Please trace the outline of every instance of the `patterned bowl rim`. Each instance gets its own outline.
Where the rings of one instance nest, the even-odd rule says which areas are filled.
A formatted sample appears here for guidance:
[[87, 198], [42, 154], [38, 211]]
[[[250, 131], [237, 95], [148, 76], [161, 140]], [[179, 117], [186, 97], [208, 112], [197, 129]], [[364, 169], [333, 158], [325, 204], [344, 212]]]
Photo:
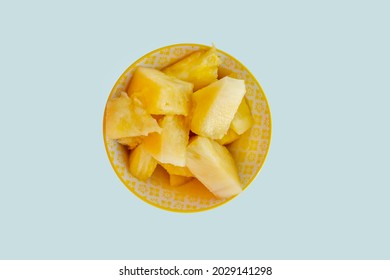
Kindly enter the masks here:
[[[186, 210], [174, 209], [166, 207], [148, 200], [140, 195], [135, 191], [130, 188], [126, 183], [115, 167], [115, 165], [109, 154], [109, 150], [108, 145], [106, 141], [105, 122], [106, 109], [106, 105], [109, 99], [113, 96], [115, 88], [119, 85], [122, 78], [141, 61], [147, 57], [151, 55], [167, 48], [180, 47], [189, 47], [210, 48], [210, 46], [201, 44], [193, 43], [178, 43], [164, 46], [153, 50], [145, 54], [138, 59], [125, 69], [125, 71], [121, 74], [112, 88], [105, 104], [105, 107], [103, 115], [103, 140], [107, 156], [113, 169], [117, 176], [120, 180], [126, 187], [131, 192], [137, 197], [148, 204], [153, 206], [170, 212], [177, 213], [194, 213], [203, 212], [217, 208], [229, 202], [238, 196], [238, 195], [232, 197], [221, 202], [206, 208], [192, 210]], [[265, 154], [264, 159], [260, 165], [259, 163], [258, 169], [253, 175], [252, 177], [244, 187], [243, 185], [243, 190], [245, 190], [250, 186], [261, 170], [267, 158], [270, 148], [272, 140], [272, 116], [268, 100], [260, 84], [256, 78], [248, 68], [240, 61], [233, 56], [217, 48], [217, 51], [228, 57], [236, 62], [240, 64], [245, 71], [247, 71], [261, 91], [263, 95], [265, 102], [267, 106], [269, 117], [269, 140], [267, 149]]]

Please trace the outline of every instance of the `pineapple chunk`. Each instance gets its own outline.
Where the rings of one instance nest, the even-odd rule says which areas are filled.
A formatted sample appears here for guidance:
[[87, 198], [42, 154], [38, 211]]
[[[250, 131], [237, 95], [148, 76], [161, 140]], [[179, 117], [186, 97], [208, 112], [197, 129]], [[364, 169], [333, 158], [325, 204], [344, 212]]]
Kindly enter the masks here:
[[146, 110], [151, 114], [160, 115], [169, 114], [188, 115], [190, 104], [190, 100], [193, 88], [192, 84], [167, 75], [156, 69], [142, 67], [138, 67], [134, 73], [129, 86], [128, 91], [129, 96], [137, 96], [145, 106]]
[[186, 162], [188, 167], [197, 179], [201, 182], [218, 198], [226, 199], [239, 194], [242, 190], [238, 172], [233, 158], [227, 148], [214, 141], [204, 137], [199, 136], [195, 136], [191, 141], [187, 148], [187, 157]]
[[228, 76], [232, 77], [231, 74], [232, 76], [232, 71], [231, 69], [220, 66], [218, 69], [218, 79], [220, 79], [226, 76]]
[[194, 93], [193, 94], [193, 113], [191, 121], [191, 130], [196, 134], [213, 139], [221, 139], [227, 132], [246, 91], [244, 81], [228, 77], [225, 77]]
[[246, 131], [253, 125], [254, 121], [249, 108], [245, 100], [245, 98], [244, 97], [231, 123], [231, 129], [235, 132], [240, 135], [244, 133]]
[[134, 98], [129, 98], [125, 92], [122, 92], [119, 96], [108, 100], [106, 108], [105, 119], [106, 136], [111, 139], [116, 139], [135, 136], [146, 135], [152, 132], [161, 132], [161, 129], [155, 119], [151, 115], [147, 113], [138, 99]]
[[143, 140], [143, 136], [137, 136], [133, 137], [129, 137], [121, 138], [117, 139], [117, 142], [128, 147], [128, 149], [133, 149], [139, 145], [142, 141]]
[[177, 175], [187, 177], [193, 177], [193, 175], [188, 168], [189, 167], [184, 166], [184, 167], [172, 165], [173, 164], [160, 163], [161, 166], [171, 175]]
[[225, 135], [220, 139], [218, 139], [215, 141], [222, 145], [226, 145], [231, 143], [239, 138], [239, 135], [234, 131], [230, 128], [229, 129]]
[[146, 151], [143, 145], [144, 144], [140, 144], [130, 153], [129, 162], [129, 169], [131, 174], [137, 178], [143, 181], [144, 181], [150, 177], [153, 173], [157, 165], [157, 161]]
[[172, 65], [165, 68], [166, 69], [161, 70], [168, 75], [173, 76], [179, 79], [190, 82], [194, 84], [194, 90], [197, 90], [212, 83], [216, 81], [218, 76], [218, 67], [221, 63], [221, 61], [214, 46], [207, 51], [197, 51], [182, 59]]
[[167, 163], [178, 166], [185, 166], [185, 162], [186, 148], [188, 143], [189, 135], [189, 129], [186, 124], [185, 117], [176, 115], [168, 115], [159, 121], [159, 123], [162, 128], [162, 133], [152, 133], [145, 137], [144, 141], [145, 149], [157, 160], [162, 163]]
[[177, 175], [170, 174], [170, 185], [174, 187], [182, 185], [188, 182], [194, 178], [188, 177]]

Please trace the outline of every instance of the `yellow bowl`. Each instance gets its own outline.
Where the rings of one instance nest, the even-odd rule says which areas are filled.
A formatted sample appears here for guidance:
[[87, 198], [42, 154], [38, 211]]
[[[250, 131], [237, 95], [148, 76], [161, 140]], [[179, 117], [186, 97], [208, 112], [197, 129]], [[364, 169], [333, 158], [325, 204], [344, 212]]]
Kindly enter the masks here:
[[[106, 151], [111, 164], [117, 175], [128, 189], [144, 201], [150, 204], [163, 209], [176, 212], [196, 212], [211, 209], [221, 205], [232, 199], [217, 199], [201, 184], [197, 180], [193, 180], [180, 187], [170, 187], [168, 175], [163, 168], [158, 167], [150, 178], [145, 182], [139, 180], [131, 175], [127, 168], [128, 153], [126, 148], [116, 142], [106, 137], [104, 119], [103, 122], [103, 134]], [[266, 158], [270, 146], [271, 136], [271, 116], [269, 106], [265, 95], [260, 85], [248, 69], [232, 56], [222, 51], [216, 50], [222, 61], [219, 72], [220, 76], [228, 75], [235, 78], [244, 79], [246, 84], [246, 92], [245, 96], [255, 122], [251, 129], [245, 133], [237, 140], [228, 146], [236, 162], [243, 189], [247, 188], [259, 172]], [[118, 92], [126, 89], [134, 71], [139, 66], [145, 66], [160, 69], [197, 50], [208, 50], [209, 46], [197, 44], [177, 44], [160, 48], [145, 55], [132, 64], [118, 79], [111, 92], [108, 99]]]

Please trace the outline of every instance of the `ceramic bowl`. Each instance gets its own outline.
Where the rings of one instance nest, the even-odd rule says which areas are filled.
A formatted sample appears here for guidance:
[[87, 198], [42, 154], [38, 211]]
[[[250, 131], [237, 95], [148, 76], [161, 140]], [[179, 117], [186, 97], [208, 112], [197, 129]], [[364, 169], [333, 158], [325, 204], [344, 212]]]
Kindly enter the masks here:
[[[176, 212], [196, 212], [211, 209], [226, 203], [232, 199], [216, 199], [198, 180], [193, 180], [179, 187], [170, 187], [169, 182], [169, 176], [163, 168], [158, 166], [152, 176], [147, 181], [143, 182], [132, 176], [127, 167], [128, 150], [114, 140], [108, 139], [105, 133], [105, 126], [103, 120], [103, 134], [105, 146], [109, 160], [118, 177], [131, 192], [147, 203], [160, 208]], [[222, 61], [219, 71], [219, 78], [228, 75], [232, 77], [245, 80], [246, 88], [245, 97], [249, 106], [255, 122], [253, 126], [236, 141], [227, 146], [236, 162], [243, 190], [247, 189], [259, 172], [265, 161], [271, 143], [271, 116], [269, 106], [265, 95], [259, 83], [247, 68], [235, 58], [221, 50], [217, 50], [218, 54]], [[135, 70], [139, 66], [143, 66], [161, 69], [195, 51], [210, 48], [210, 46], [195, 44], [176, 44], [157, 49], [143, 56], [126, 69], [116, 82], [108, 98], [110, 98], [119, 91], [126, 90]]]

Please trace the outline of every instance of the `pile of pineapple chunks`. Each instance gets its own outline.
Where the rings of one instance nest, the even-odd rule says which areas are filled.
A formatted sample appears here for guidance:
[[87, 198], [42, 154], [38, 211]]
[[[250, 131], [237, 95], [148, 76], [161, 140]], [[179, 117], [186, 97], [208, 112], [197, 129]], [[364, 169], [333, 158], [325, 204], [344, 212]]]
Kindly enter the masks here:
[[197, 51], [161, 70], [143, 67], [138, 67], [135, 71], [126, 92], [121, 92], [108, 100], [106, 108], [105, 121], [106, 136], [127, 147], [130, 151], [128, 166], [130, 173], [140, 180], [145, 181], [152, 175], [158, 163], [168, 172], [171, 186], [180, 186], [195, 178], [201, 182], [215, 197], [222, 199], [229, 198], [238, 194], [242, 191], [242, 187], [235, 162], [229, 151], [225, 146], [236, 140], [253, 125], [253, 118], [244, 96], [246, 91], [244, 80], [236, 79], [228, 76], [218, 79], [218, 74], [221, 61], [215, 48]]

